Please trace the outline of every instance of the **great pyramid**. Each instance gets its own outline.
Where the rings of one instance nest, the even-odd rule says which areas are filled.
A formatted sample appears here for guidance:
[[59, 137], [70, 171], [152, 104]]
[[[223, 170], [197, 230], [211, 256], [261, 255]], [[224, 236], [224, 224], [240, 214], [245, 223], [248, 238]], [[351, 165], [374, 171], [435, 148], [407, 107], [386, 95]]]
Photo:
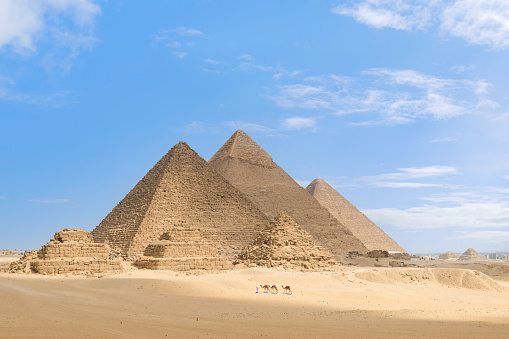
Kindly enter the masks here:
[[276, 217], [265, 230], [261, 232], [251, 245], [242, 251], [238, 258], [239, 260], [248, 264], [255, 263], [256, 265], [270, 267], [279, 266], [317, 268], [332, 266], [338, 264], [334, 260], [331, 252], [326, 248], [317, 246], [313, 237], [299, 226], [291, 217], [283, 213], [279, 213]]
[[487, 259], [478, 253], [478, 252], [471, 248], [469, 248], [457, 259], [460, 261], [483, 261]]
[[144, 252], [144, 256], [134, 262], [135, 266], [142, 268], [158, 270], [163, 270], [186, 271], [199, 269], [208, 270], [227, 270], [233, 268], [232, 262], [227, 258], [219, 256], [217, 247], [203, 239], [201, 232], [188, 226], [186, 222], [183, 221], [174, 227], [160, 236], [159, 240], [147, 246]]
[[286, 213], [290, 216], [316, 239], [318, 244], [328, 248], [335, 254], [343, 254], [352, 251], [366, 253], [367, 249], [350, 231], [330, 214], [324, 207], [272, 160], [272, 157], [243, 131], [237, 130], [208, 162], [233, 185], [237, 188], [263, 212], [272, 219], [280, 212]]
[[265, 228], [269, 220], [256, 206], [219, 174], [202, 158], [184, 142], [180, 142], [158, 161], [154, 166], [92, 232], [95, 241], [109, 243], [112, 248], [122, 250], [124, 256], [142, 255], [148, 245], [158, 240], [161, 234], [182, 220], [201, 230], [203, 237], [218, 247], [221, 254], [234, 257], [255, 238], [259, 231]]
[[370, 251], [377, 250], [393, 251], [397, 252], [406, 253], [398, 244], [346, 199], [326, 182], [322, 179], [315, 179], [307, 186], [306, 190], [325, 208], [338, 220], [350, 230]]

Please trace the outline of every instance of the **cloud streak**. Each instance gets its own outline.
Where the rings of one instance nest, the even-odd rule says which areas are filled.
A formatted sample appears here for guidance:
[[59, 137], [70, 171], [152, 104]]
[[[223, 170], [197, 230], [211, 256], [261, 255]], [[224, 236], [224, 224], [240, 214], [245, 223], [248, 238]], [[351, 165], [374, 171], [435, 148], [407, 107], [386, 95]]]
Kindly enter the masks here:
[[277, 86], [277, 94], [268, 96], [279, 106], [285, 108], [328, 111], [339, 116], [350, 114], [356, 114], [360, 121], [353, 123], [359, 125], [366, 125], [375, 124], [392, 125], [407, 124], [419, 119], [430, 118], [436, 120], [446, 119], [476, 112], [476, 107], [480, 107], [486, 101], [485, 97], [491, 84], [483, 80], [461, 80], [435, 77], [412, 70], [393, 70], [382, 68], [365, 70], [360, 77], [346, 77], [338, 75], [326, 75], [306, 77], [299, 83]]
[[333, 8], [332, 12], [339, 15], [352, 17], [356, 21], [378, 29], [389, 28], [408, 31], [427, 30], [431, 27], [435, 27], [441, 34], [446, 34], [463, 39], [471, 44], [486, 45], [492, 48], [505, 48], [509, 46], [509, 3], [505, 0], [454, 0], [450, 1], [438, 0], [365, 0], [354, 2], [350, 4], [342, 4]]

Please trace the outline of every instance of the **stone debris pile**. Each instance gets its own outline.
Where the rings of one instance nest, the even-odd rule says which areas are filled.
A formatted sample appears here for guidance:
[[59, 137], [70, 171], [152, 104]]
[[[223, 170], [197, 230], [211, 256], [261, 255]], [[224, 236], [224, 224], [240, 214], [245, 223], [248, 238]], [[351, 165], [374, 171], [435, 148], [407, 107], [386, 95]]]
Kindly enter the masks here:
[[487, 259], [485, 258], [472, 248], [468, 248], [458, 259], [460, 261], [483, 261]]
[[262, 231], [252, 244], [242, 251], [238, 258], [239, 261], [249, 265], [255, 264], [259, 266], [271, 267], [280, 266], [291, 268], [301, 267], [306, 268], [323, 268], [339, 264], [333, 258], [332, 253], [325, 247], [317, 246], [315, 240], [308, 232], [303, 229], [289, 216], [280, 212], [265, 230]]
[[28, 264], [31, 272], [46, 274], [63, 274], [76, 272], [95, 273], [101, 273], [114, 270], [121, 270], [121, 265], [120, 261], [113, 261], [109, 260], [109, 254], [110, 250], [108, 245], [101, 243], [94, 243], [91, 234], [83, 229], [63, 229], [55, 233], [54, 237], [38, 251], [30, 251], [20, 260], [22, 263], [13, 263], [11, 267], [13, 271], [19, 267], [26, 272]]
[[200, 230], [191, 228], [185, 221], [181, 221], [171, 229], [160, 236], [159, 240], [147, 246], [144, 252], [144, 256], [134, 262], [134, 265], [139, 268], [158, 270], [188, 271], [191, 270], [227, 270], [233, 268], [232, 262], [227, 258], [219, 256], [217, 247], [204, 240]]
[[458, 260], [460, 256], [460, 255], [456, 253], [448, 251], [448, 252], [443, 253], [439, 255], [439, 259], [444, 260], [451, 260], [449, 261]]

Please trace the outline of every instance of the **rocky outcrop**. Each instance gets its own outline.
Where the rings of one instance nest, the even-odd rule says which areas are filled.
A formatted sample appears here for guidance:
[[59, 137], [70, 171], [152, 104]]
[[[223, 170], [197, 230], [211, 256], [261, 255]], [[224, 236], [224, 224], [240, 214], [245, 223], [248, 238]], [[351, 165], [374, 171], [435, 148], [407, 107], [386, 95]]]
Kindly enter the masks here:
[[239, 261], [248, 265], [255, 264], [259, 266], [271, 267], [280, 266], [290, 267], [319, 268], [334, 266], [338, 264], [333, 258], [332, 253], [326, 248], [317, 245], [314, 239], [308, 232], [303, 229], [288, 215], [280, 213], [276, 217], [265, 230], [262, 231], [252, 244], [242, 251], [238, 258]]

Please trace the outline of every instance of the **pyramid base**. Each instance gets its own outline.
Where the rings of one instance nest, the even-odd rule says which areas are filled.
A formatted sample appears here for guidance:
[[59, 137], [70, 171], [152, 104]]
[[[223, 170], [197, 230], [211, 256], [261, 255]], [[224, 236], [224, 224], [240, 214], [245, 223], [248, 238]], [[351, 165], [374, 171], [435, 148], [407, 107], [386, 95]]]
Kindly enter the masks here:
[[199, 270], [229, 270], [233, 269], [233, 265], [230, 260], [224, 257], [207, 257], [185, 258], [156, 258], [142, 257], [134, 262], [135, 266], [141, 269], [162, 270], [182, 271]]
[[49, 260], [40, 259], [30, 261], [30, 268], [32, 272], [44, 274], [63, 274], [79, 272], [88, 273], [102, 273], [110, 271], [116, 271], [122, 269], [120, 261], [103, 260], [94, 258], [59, 258], [61, 259]]

